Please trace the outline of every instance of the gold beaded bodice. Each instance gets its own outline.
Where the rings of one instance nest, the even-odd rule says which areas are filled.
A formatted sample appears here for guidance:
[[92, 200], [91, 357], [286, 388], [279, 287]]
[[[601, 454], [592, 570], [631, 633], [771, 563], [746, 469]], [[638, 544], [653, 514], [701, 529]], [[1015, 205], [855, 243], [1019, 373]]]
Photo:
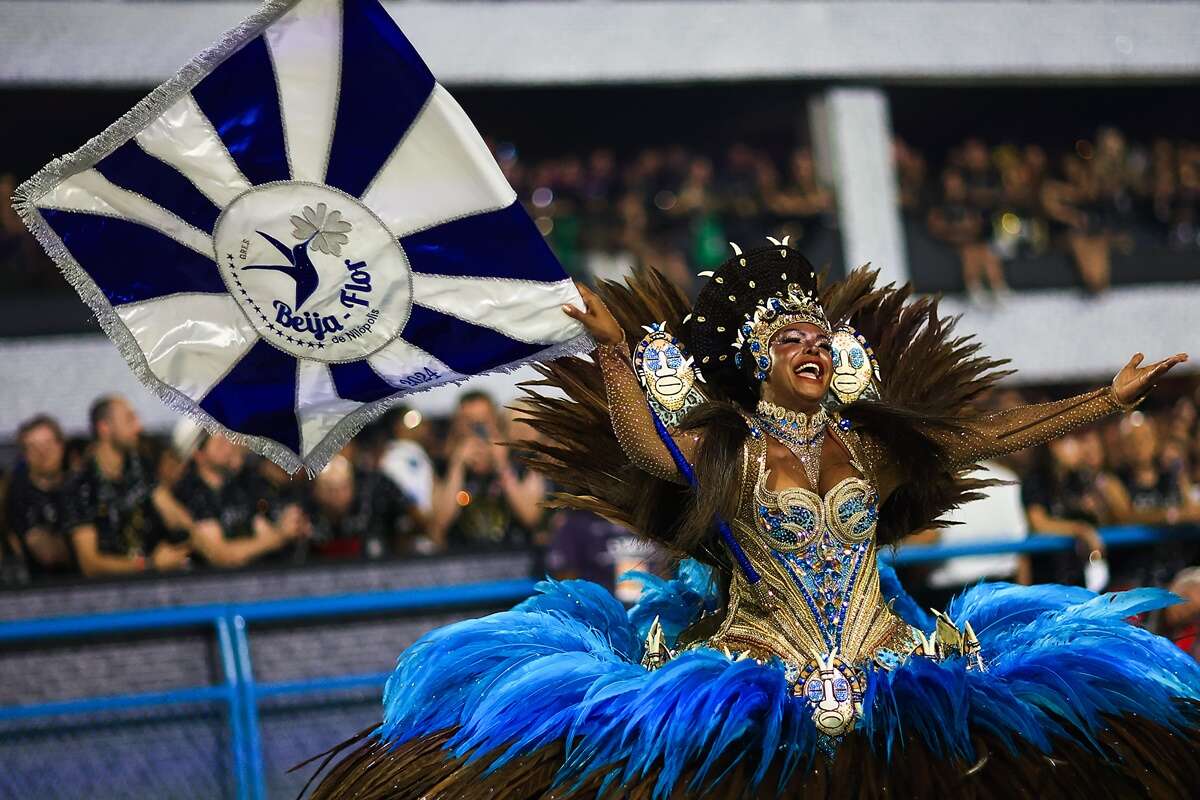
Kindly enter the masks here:
[[782, 600], [782, 608], [765, 608], [738, 573], [734, 575], [726, 620], [709, 644], [759, 656], [778, 655], [797, 664], [833, 652], [853, 663], [871, 660], [882, 651], [905, 654], [916, 644], [907, 627], [882, 601], [876, 564], [875, 532], [880, 498], [863, 458], [857, 435], [830, 427], [852, 455], [851, 465], [861, 474], [845, 477], [822, 496], [802, 486], [769, 490], [765, 443], [761, 432], [755, 429], [746, 444], [745, 492], [735, 525], [741, 544], [773, 596]]

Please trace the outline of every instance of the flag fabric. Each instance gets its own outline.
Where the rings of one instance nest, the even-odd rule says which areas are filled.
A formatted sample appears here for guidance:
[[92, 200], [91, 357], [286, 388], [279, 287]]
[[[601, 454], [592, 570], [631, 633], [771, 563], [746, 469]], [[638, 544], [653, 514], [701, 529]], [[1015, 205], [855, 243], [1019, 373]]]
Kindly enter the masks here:
[[440, 84], [377, 0], [294, 0], [268, 3], [81, 150], [53, 162], [18, 190], [17, 210], [86, 301], [137, 374], [170, 404], [289, 468], [319, 469], [361, 426], [409, 393], [590, 348], [584, 329], [561, 312], [561, 304], [582, 302], [463, 110]]

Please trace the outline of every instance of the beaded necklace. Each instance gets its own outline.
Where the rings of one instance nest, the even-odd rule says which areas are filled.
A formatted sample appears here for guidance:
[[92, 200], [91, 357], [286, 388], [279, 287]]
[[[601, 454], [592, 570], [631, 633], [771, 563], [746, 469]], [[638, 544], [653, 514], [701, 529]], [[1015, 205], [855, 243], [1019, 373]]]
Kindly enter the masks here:
[[813, 491], [819, 493], [821, 454], [828, 417], [823, 407], [811, 415], [786, 409], [765, 401], [759, 401], [754, 417], [761, 429], [781, 443], [799, 460]]

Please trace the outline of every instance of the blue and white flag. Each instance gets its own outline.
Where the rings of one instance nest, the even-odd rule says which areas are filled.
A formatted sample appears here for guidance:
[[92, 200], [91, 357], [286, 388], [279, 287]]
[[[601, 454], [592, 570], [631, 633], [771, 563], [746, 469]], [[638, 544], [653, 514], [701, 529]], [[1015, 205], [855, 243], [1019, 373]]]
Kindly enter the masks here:
[[582, 302], [464, 112], [437, 80], [377, 0], [293, 0], [268, 4], [79, 151], [50, 164], [18, 190], [17, 206], [26, 222], [96, 314], [137, 374], [170, 404], [292, 469], [319, 469], [362, 425], [405, 394], [586, 349], [591, 340], [559, 307]]

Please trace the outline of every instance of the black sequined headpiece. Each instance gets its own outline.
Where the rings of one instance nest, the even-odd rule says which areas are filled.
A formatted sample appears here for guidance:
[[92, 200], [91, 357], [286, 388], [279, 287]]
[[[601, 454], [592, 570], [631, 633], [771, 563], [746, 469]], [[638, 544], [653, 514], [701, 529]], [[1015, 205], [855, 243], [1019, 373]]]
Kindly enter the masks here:
[[711, 273], [701, 273], [711, 278], [700, 291], [684, 333], [696, 365], [711, 387], [719, 389], [731, 399], [749, 407], [756, 400], [757, 384], [765, 379], [770, 367], [768, 347], [771, 336], [782, 327], [800, 322], [814, 323], [829, 333], [830, 325], [817, 297], [816, 275], [812, 265], [797, 251], [788, 247], [785, 241], [742, 253], [734, 244], [735, 255]]

